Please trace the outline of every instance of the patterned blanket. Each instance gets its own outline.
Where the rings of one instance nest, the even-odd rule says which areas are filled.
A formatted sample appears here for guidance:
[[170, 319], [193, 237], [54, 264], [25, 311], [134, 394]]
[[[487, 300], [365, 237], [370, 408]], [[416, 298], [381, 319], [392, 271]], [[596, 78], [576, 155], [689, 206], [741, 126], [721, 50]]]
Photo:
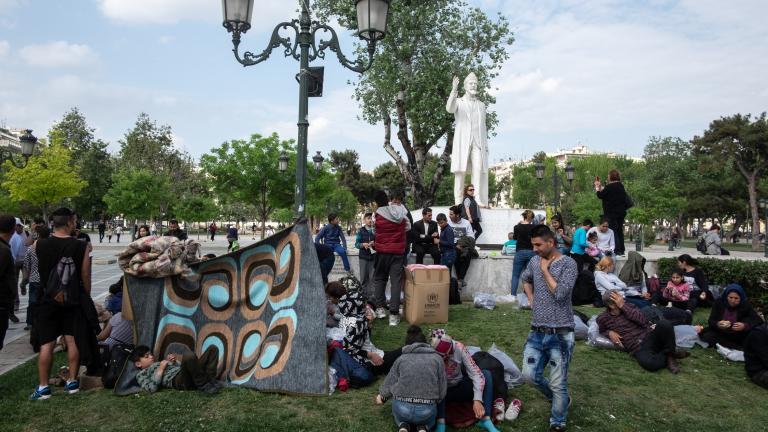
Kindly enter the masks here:
[[200, 244], [194, 240], [183, 240], [170, 236], [147, 236], [139, 239], [129, 244], [125, 250], [118, 255], [118, 263], [122, 270], [127, 274], [139, 277], [151, 277], [155, 278], [175, 275], [188, 274], [188, 264], [200, 261]]
[[219, 358], [219, 377], [229, 383], [266, 391], [302, 394], [327, 394], [327, 353], [325, 347], [325, 314], [326, 304], [319, 264], [307, 224], [298, 224], [255, 244], [231, 253], [190, 265], [194, 277], [172, 276], [161, 278], [140, 278], [127, 275], [123, 313], [133, 319], [137, 343], [152, 347], [156, 356], [191, 351], [199, 355], [210, 347], [216, 347]]

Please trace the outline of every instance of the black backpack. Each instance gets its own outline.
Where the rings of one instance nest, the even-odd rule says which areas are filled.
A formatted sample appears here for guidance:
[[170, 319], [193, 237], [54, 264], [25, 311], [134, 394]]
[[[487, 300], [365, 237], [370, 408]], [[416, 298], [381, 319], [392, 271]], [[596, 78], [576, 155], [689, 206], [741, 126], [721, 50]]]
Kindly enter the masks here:
[[707, 254], [707, 246], [704, 237], [700, 237], [702, 238], [699, 238], [696, 244], [696, 249], [703, 254]]
[[597, 297], [598, 292], [595, 283], [594, 274], [588, 270], [582, 270], [577, 277], [572, 293], [572, 305], [578, 305], [591, 304]]
[[[80, 294], [81, 290], [79, 273], [77, 267], [79, 264], [73, 260], [74, 253], [70, 253], [69, 256], [61, 257], [54, 267], [50, 269], [50, 271], [44, 291], [44, 299], [53, 301], [59, 305], [68, 306], [80, 305]], [[72, 247], [78, 247], [83, 243], [79, 242], [72, 242], [72, 246], [66, 248], [65, 251], [71, 251]]]
[[117, 343], [111, 349], [109, 355], [109, 360], [106, 365], [104, 373], [102, 377], [102, 381], [104, 388], [113, 389], [115, 386], [135, 346], [131, 344]]
[[461, 304], [461, 292], [458, 281], [455, 277], [451, 277], [450, 281], [449, 292], [449, 305]]

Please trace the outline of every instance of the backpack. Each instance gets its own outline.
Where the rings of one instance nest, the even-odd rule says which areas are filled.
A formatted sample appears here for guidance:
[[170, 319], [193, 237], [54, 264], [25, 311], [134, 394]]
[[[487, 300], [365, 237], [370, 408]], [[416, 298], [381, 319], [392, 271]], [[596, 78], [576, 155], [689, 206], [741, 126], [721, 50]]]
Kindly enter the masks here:
[[[67, 306], [80, 305], [80, 280], [77, 269], [77, 265], [71, 256], [65, 256], [60, 258], [57, 264], [50, 271], [44, 291], [44, 300], [51, 300], [60, 305]], [[81, 243], [78, 242], [73, 245], [77, 246]]]
[[113, 389], [115, 386], [134, 348], [132, 344], [117, 343], [112, 347], [109, 353], [109, 359], [106, 365], [105, 371], [102, 377], [102, 381], [104, 388]]
[[572, 293], [572, 305], [577, 305], [592, 304], [594, 300], [598, 297], [598, 291], [595, 283], [594, 274], [588, 270], [582, 270], [577, 277]]
[[705, 254], [707, 253], [707, 246], [704, 237], [700, 237], [697, 242], [696, 244], [696, 248], [700, 253]]
[[457, 278], [451, 277], [450, 281], [449, 290], [449, 305], [461, 304], [461, 290], [460, 290]]

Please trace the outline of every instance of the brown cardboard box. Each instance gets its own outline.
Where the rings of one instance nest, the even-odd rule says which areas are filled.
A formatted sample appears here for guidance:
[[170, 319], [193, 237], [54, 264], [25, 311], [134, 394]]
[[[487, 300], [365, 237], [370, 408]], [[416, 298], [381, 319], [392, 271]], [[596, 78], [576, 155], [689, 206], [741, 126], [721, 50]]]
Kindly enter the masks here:
[[422, 269], [406, 270], [406, 281], [404, 293], [405, 298], [404, 315], [406, 320], [411, 324], [440, 323], [448, 322], [449, 289], [450, 281], [450, 275], [447, 267], [442, 269]]

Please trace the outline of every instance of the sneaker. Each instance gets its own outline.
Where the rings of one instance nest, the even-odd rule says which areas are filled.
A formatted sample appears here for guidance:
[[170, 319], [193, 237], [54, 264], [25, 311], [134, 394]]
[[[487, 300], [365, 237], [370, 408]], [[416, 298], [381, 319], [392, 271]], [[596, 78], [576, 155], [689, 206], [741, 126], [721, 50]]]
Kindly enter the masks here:
[[416, 428], [416, 432], [428, 432], [429, 430], [427, 426], [423, 425], [418, 425]]
[[67, 381], [65, 387], [65, 391], [69, 394], [74, 394], [78, 392], [79, 392], [79, 383], [78, 379], [73, 381]]
[[495, 415], [495, 419], [498, 423], [504, 420], [505, 403], [503, 399], [502, 398], [498, 398], [494, 401], [493, 408], [493, 412]]
[[51, 396], [51, 391], [48, 385], [42, 389], [39, 389], [39, 387], [36, 387], [33, 393], [30, 395], [29, 400], [46, 400], [50, 398]]
[[349, 383], [347, 379], [342, 377], [338, 379], [337, 385], [337, 389], [343, 392], [346, 392], [349, 388]]
[[389, 325], [392, 326], [397, 326], [400, 322], [400, 317], [401, 316], [397, 315], [390, 314], [389, 319]]
[[552, 424], [554, 425], [550, 425], [549, 432], [565, 432], [566, 430], [566, 426], [562, 425], [556, 425]]
[[522, 402], [518, 399], [514, 399], [510, 404], [505, 413], [504, 418], [508, 421], [513, 421], [517, 419], [521, 410], [522, 406]]
[[13, 313], [11, 313], [10, 315], [9, 313], [9, 318], [12, 323], [19, 323], [20, 321], [18, 317]]
[[382, 319], [387, 317], [387, 310], [381, 307], [379, 308], [377, 308], [375, 312], [377, 320], [378, 319]]
[[397, 431], [400, 432], [410, 432], [410, 429], [408, 424], [406, 423], [399, 423]]

